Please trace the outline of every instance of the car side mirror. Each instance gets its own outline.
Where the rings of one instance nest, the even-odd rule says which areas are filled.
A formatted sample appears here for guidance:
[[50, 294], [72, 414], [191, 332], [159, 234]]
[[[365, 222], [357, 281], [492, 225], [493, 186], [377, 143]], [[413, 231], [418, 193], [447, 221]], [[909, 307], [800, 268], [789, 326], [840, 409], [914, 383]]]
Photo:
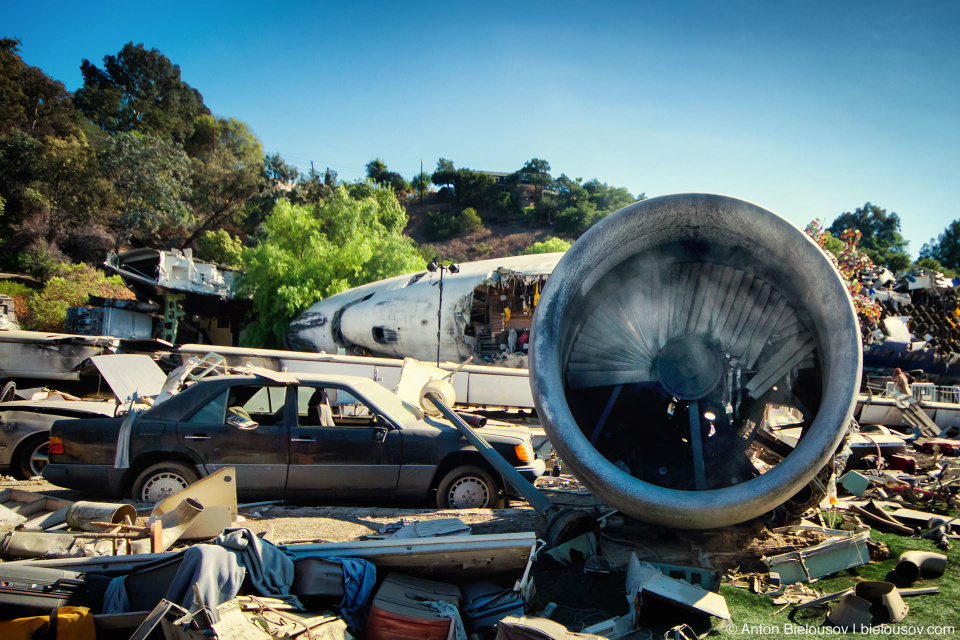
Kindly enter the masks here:
[[256, 428], [259, 426], [257, 422], [243, 417], [239, 415], [231, 415], [226, 419], [226, 423], [229, 425], [242, 430], [251, 430]]

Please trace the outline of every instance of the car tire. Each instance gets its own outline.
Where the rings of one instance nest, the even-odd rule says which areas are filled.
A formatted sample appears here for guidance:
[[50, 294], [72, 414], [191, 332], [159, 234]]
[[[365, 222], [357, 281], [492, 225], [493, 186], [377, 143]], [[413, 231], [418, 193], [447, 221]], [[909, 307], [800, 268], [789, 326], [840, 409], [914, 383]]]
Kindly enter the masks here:
[[133, 485], [132, 496], [136, 501], [155, 503], [168, 497], [199, 480], [199, 474], [188, 465], [178, 462], [169, 461], [152, 465], [140, 473]]
[[503, 503], [498, 486], [489, 472], [479, 467], [473, 466], [462, 466], [454, 469], [445, 475], [438, 485], [436, 498], [438, 507], [442, 509], [488, 508], [501, 508]]
[[28, 479], [32, 477], [41, 475], [42, 470], [48, 461], [48, 454], [49, 442], [48, 433], [44, 433], [40, 435], [32, 437], [25, 442], [19, 449], [16, 462], [15, 469], [18, 475], [22, 479]]

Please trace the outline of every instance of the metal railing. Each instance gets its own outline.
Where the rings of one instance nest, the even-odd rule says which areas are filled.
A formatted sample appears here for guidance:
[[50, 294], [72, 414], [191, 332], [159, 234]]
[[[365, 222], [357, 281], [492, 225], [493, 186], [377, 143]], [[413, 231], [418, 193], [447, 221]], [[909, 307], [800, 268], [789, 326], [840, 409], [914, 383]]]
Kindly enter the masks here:
[[[933, 383], [926, 383], [918, 382], [911, 385], [911, 394], [916, 401], [936, 402], [960, 404], [960, 386], [938, 386]], [[883, 395], [886, 397], [896, 397], [900, 395], [894, 382], [888, 381], [886, 384]]]

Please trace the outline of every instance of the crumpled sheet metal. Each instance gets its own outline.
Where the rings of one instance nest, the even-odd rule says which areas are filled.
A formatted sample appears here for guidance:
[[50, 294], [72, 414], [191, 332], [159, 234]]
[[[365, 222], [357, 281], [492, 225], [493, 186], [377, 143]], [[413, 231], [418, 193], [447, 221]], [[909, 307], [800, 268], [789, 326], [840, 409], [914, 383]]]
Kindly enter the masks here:
[[686, 582], [665, 576], [660, 570], [645, 562], [640, 562], [635, 553], [631, 556], [626, 583], [628, 596], [644, 591], [651, 593], [686, 607], [697, 610], [725, 621], [729, 621], [731, 616], [725, 600], [722, 596]]

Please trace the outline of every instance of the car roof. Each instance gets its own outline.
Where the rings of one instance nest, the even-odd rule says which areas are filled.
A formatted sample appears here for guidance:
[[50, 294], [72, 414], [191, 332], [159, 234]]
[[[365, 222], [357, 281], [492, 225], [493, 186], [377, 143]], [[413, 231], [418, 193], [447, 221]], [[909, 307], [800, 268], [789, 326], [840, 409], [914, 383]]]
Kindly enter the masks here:
[[[264, 371], [265, 375], [245, 374], [231, 374], [206, 377], [199, 380], [168, 399], [147, 410], [151, 419], [180, 420], [226, 389], [239, 383], [256, 384], [288, 384], [269, 379], [269, 371]], [[293, 374], [283, 373], [278, 376], [289, 380], [293, 378], [305, 383], [312, 383], [354, 385], [373, 381], [366, 377], [331, 374]]]

